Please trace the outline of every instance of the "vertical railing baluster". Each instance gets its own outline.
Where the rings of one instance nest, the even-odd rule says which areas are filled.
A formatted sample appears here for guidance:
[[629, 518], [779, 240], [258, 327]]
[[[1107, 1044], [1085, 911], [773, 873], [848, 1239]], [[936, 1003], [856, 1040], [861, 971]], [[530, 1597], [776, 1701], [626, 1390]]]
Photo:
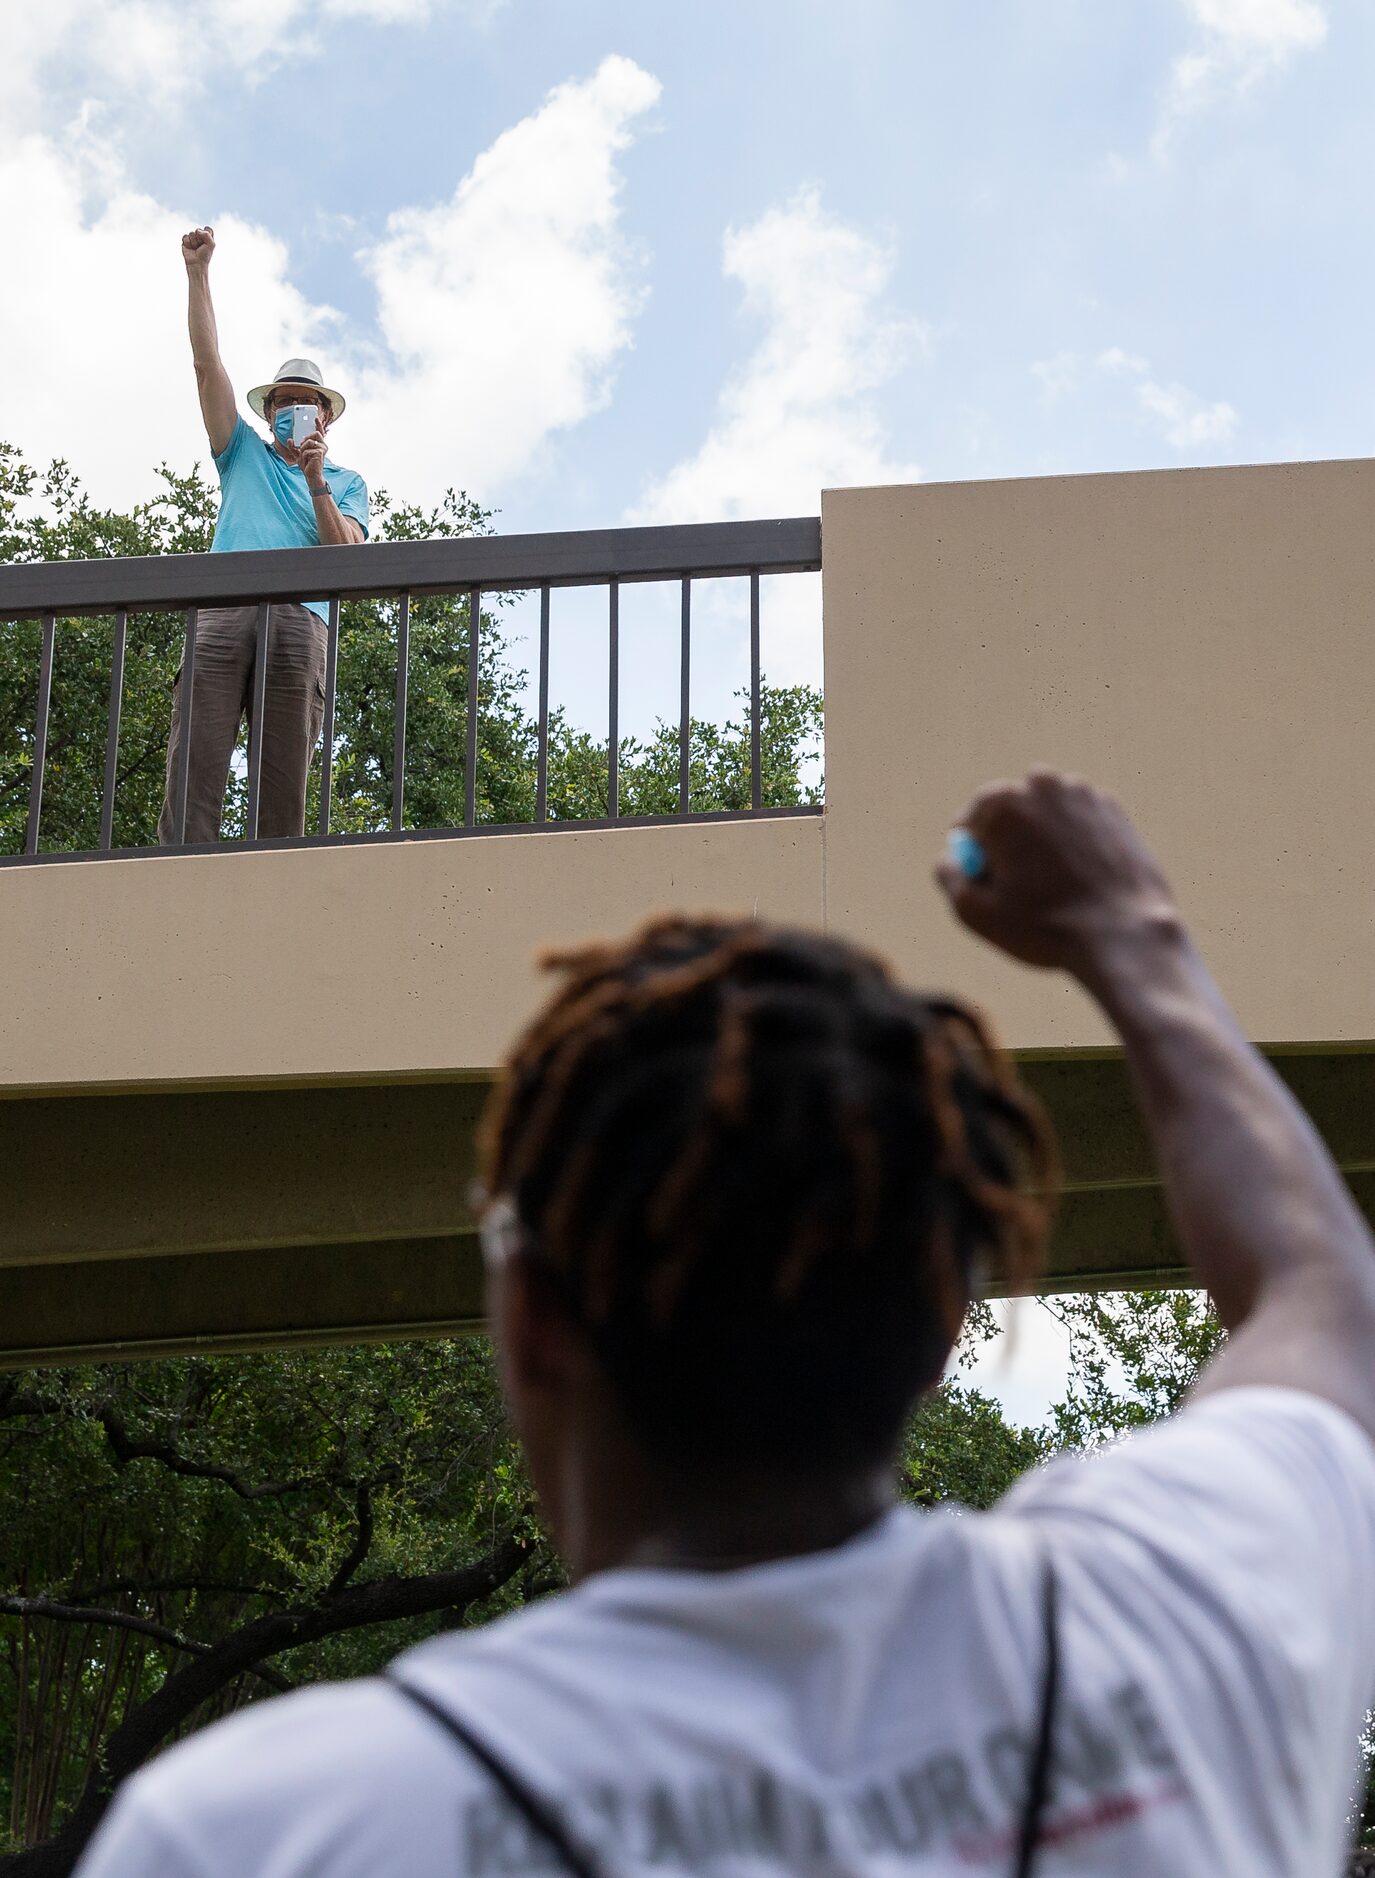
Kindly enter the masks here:
[[250, 716], [248, 776], [248, 795], [246, 813], [245, 838], [250, 841], [257, 839], [258, 831], [265, 724], [270, 624], [270, 605], [260, 602], [257, 611], [256, 645]]
[[541, 823], [547, 820], [548, 750], [550, 623], [550, 587], [546, 584], [541, 587], [539, 664], [539, 700], [536, 804], [536, 820]]
[[476, 822], [477, 761], [478, 741], [478, 705], [480, 610], [480, 588], [469, 589], [468, 645], [467, 650], [467, 709], [465, 763], [464, 827], [473, 827]]
[[42, 624], [39, 682], [36, 713], [34, 752], [25, 847], [25, 853], [32, 855], [38, 852], [41, 806], [47, 746], [52, 674], [55, 651], [55, 614], [44, 613]]
[[178, 682], [179, 734], [179, 752], [174, 802], [173, 845], [185, 845], [189, 781], [195, 655], [198, 609], [194, 607], [187, 610], [187, 632], [181, 674]]
[[691, 579], [684, 575], [681, 585], [679, 753], [679, 813], [685, 815], [690, 811], [691, 757], [690, 675], [691, 671]]
[[750, 639], [751, 685], [751, 806], [754, 811], [762, 809], [761, 719], [760, 576], [756, 570], [750, 574]]
[[119, 738], [127, 631], [127, 613], [123, 607], [116, 612], [112, 653], [112, 670], [108, 716], [105, 765], [102, 797], [99, 848], [106, 852], [112, 847], [113, 823], [117, 775]]
[[410, 592], [403, 592], [398, 600], [397, 647], [397, 674], [396, 679], [391, 830], [399, 834], [403, 825], [405, 756], [406, 750], [406, 720], [409, 666]]
[[609, 696], [608, 705], [609, 727], [608, 746], [609, 758], [607, 812], [610, 819], [619, 818], [619, 582], [613, 578], [609, 585]]
[[329, 600], [328, 609], [324, 716], [322, 732], [319, 833], [327, 836], [330, 830], [334, 734], [340, 603], [337, 596]]

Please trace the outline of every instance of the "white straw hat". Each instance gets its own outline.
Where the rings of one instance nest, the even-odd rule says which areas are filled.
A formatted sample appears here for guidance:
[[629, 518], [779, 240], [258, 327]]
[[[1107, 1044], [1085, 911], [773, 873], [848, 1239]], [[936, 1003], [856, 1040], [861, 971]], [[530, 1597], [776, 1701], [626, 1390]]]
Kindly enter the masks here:
[[265, 417], [265, 405], [268, 395], [274, 391], [304, 386], [320, 392], [328, 399], [333, 419], [341, 416], [345, 408], [345, 399], [341, 393], [325, 386], [319, 367], [313, 361], [303, 358], [292, 358], [285, 361], [272, 381], [251, 389], [246, 396], [249, 406], [259, 417]]

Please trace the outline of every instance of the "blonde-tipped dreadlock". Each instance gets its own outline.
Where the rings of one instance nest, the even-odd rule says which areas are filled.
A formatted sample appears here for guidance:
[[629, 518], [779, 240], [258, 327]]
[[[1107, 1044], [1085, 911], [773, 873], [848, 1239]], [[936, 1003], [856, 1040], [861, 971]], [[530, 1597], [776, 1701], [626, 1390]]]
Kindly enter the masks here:
[[873, 1457], [891, 1445], [910, 1400], [939, 1374], [968, 1301], [976, 1261], [1013, 1289], [1031, 1278], [1043, 1250], [1056, 1169], [1048, 1126], [974, 1010], [899, 988], [880, 960], [834, 938], [751, 923], [666, 917], [622, 942], [548, 954], [542, 963], [565, 981], [518, 1044], [483, 1126], [487, 1190], [511, 1196], [528, 1242], [528, 1256], [584, 1327], [647, 1439], [685, 1460], [754, 1455], [806, 1465]]

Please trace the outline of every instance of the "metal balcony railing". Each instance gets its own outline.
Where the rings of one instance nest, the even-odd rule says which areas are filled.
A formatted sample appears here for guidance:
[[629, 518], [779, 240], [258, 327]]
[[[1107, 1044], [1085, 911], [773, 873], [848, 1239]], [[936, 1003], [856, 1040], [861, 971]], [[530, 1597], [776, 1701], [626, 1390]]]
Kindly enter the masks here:
[[[0, 568], [0, 621], [40, 620], [34, 714], [21, 727], [30, 762], [24, 851], [0, 856], [0, 865], [185, 852], [236, 852], [246, 845], [287, 846], [626, 825], [620, 791], [620, 587], [630, 582], [675, 582], [681, 586], [677, 813], [634, 817], [634, 824], [815, 813], [814, 808], [766, 806], [761, 769], [760, 576], [821, 569], [820, 518], [784, 520], [429, 540], [230, 554], [201, 554], [19, 564]], [[212, 605], [258, 606], [255, 702], [248, 750], [243, 840], [191, 848], [184, 844], [198, 611]], [[294, 840], [261, 841], [257, 834], [262, 765], [263, 700], [272, 604], [303, 599], [327, 601], [329, 616], [317, 831]], [[177, 846], [117, 847], [113, 839], [120, 760], [120, 731], [131, 623], [142, 614], [185, 614], [181, 762], [172, 790]], [[692, 813], [690, 769], [693, 589], [696, 581], [745, 576], [749, 586], [750, 686], [749, 804], [735, 809]], [[606, 817], [558, 820], [549, 812], [550, 590], [572, 586], [606, 588], [609, 674]], [[394, 724], [389, 828], [361, 833], [331, 830], [341, 601], [395, 602]], [[537, 762], [533, 819], [519, 822], [480, 820], [478, 811], [479, 685], [483, 595], [539, 593]], [[462, 825], [418, 828], [404, 825], [412, 602], [431, 594], [466, 598], [466, 707]], [[96, 615], [113, 615], [105, 756], [98, 843], [95, 847], [43, 849], [44, 787], [54, 683], [62, 678], [59, 623]]]

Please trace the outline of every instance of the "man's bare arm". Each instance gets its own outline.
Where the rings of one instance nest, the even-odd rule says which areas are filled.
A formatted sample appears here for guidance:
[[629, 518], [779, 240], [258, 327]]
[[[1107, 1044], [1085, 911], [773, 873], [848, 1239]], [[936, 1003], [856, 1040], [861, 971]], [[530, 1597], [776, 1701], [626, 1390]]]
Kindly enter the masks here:
[[358, 545], [365, 539], [361, 525], [354, 519], [343, 514], [334, 502], [327, 489], [311, 491], [320, 545]]
[[182, 240], [182, 251], [188, 275], [188, 325], [202, 415], [212, 452], [218, 456], [228, 447], [238, 418], [233, 387], [220, 357], [217, 329], [209, 283], [209, 265], [215, 246], [213, 229], [206, 227], [190, 231]]
[[335, 503], [325, 477], [326, 448], [323, 430], [318, 430], [301, 445], [298, 459], [312, 499], [318, 538], [321, 545], [356, 545], [364, 540], [364, 532], [358, 521], [344, 515]]
[[1184, 929], [1165, 878], [1118, 805], [1081, 782], [1037, 771], [1024, 785], [994, 785], [973, 803], [966, 821], [987, 854], [987, 879], [971, 882], [947, 864], [939, 875], [957, 913], [972, 929], [1028, 964], [1067, 968], [1094, 996], [1121, 1036], [1140, 1104], [1154, 1143], [1176, 1232], [1201, 1286], [1210, 1291], [1230, 1338], [1198, 1385], [1199, 1393], [1245, 1383], [1290, 1385], [1338, 1403], [1375, 1437], [1375, 1245], [1350, 1193], [1308, 1118], [1243, 1033]]

